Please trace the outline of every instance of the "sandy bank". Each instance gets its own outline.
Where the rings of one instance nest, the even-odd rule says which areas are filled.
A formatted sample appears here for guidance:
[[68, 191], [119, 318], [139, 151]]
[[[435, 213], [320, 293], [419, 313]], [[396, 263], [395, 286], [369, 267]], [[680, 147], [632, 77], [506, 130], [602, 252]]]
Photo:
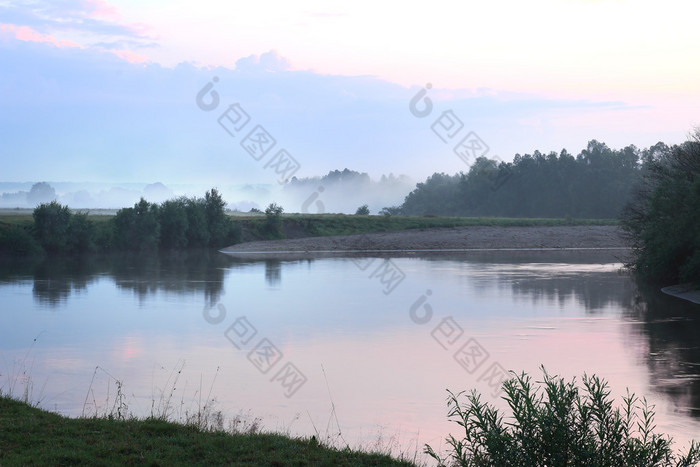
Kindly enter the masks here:
[[622, 249], [630, 247], [620, 228], [616, 226], [559, 226], [509, 227], [469, 226], [464, 227], [436, 229], [410, 230], [330, 237], [314, 237], [268, 241], [257, 241], [238, 244], [225, 248], [222, 252], [238, 256], [279, 253], [378, 252], [429, 250], [528, 249]]

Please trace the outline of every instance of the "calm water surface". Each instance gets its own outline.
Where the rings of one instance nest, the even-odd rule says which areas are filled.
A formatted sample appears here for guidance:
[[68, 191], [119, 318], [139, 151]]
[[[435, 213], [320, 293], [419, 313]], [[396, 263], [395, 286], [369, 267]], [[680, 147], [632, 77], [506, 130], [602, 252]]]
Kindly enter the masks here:
[[421, 451], [424, 442], [439, 447], [447, 433], [459, 434], [456, 425], [446, 420], [445, 390], [478, 389], [486, 400], [502, 406], [497, 389], [507, 370], [525, 371], [540, 377], [539, 366], [568, 378], [592, 372], [608, 379], [617, 397], [627, 389], [645, 395], [656, 406], [658, 429], [673, 435], [681, 447], [692, 437], [700, 438], [700, 307], [640, 286], [620, 271], [619, 252], [495, 251], [395, 257], [244, 261], [209, 251], [155, 258], [122, 256], [78, 261], [53, 260], [32, 264], [0, 263], [0, 389], [30, 396], [45, 408], [74, 416], [112, 410], [119, 380], [122, 384], [122, 401], [136, 416], [167, 410], [172, 418], [183, 420], [212, 398], [226, 418], [225, 425], [237, 418], [250, 422], [259, 417], [263, 428], [330, 439], [355, 446], [393, 448], [395, 453]]

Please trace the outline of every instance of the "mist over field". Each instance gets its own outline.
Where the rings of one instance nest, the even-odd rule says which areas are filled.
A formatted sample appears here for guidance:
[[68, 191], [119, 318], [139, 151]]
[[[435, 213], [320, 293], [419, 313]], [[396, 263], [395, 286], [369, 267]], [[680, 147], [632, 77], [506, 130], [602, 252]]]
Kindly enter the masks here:
[[281, 205], [286, 212], [313, 213], [339, 213], [352, 214], [362, 205], [367, 204], [372, 214], [376, 214], [384, 207], [400, 205], [408, 193], [415, 188], [415, 182], [406, 176], [384, 176], [374, 180], [367, 174], [344, 169], [333, 171], [323, 176], [294, 179], [285, 185], [273, 184], [208, 185], [200, 184], [177, 184], [167, 185], [161, 182], [143, 183], [32, 182], [16, 183], [0, 182], [0, 208], [34, 208], [39, 204], [55, 200], [76, 210], [104, 209], [116, 209], [133, 206], [141, 197], [154, 204], [180, 197], [197, 197], [210, 188], [217, 188], [227, 203], [226, 208], [232, 211], [248, 212], [252, 209], [264, 210], [271, 202]]

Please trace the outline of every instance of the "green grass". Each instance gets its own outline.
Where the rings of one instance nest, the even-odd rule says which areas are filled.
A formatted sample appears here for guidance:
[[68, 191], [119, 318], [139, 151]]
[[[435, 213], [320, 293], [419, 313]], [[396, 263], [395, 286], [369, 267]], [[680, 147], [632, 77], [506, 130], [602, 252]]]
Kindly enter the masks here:
[[[467, 218], [453, 217], [381, 216], [364, 216], [333, 214], [310, 215], [306, 214], [282, 214], [282, 229], [286, 236], [323, 236], [346, 235], [378, 232], [397, 231], [411, 229], [448, 228], [467, 226], [489, 226], [504, 227], [527, 226], [563, 226], [618, 225], [619, 221], [615, 219], [570, 219], [530, 218]], [[242, 227], [244, 232], [243, 239], [263, 239], [252, 235], [246, 236], [245, 232], [256, 232], [265, 219], [258, 216], [238, 216], [234, 217]]]
[[286, 218], [288, 222], [296, 220], [309, 226], [309, 230], [314, 230], [321, 235], [338, 235], [384, 231], [391, 231], [411, 229], [442, 228], [448, 228], [466, 226], [497, 226], [501, 227], [518, 226], [546, 226], [569, 225], [618, 225], [617, 220], [565, 219], [523, 218], [485, 218], [434, 217], [392, 216], [388, 217], [380, 216], [321, 215], [313, 216], [292, 215]]
[[313, 439], [294, 439], [278, 434], [259, 433], [231, 434], [221, 431], [203, 431], [194, 426], [154, 419], [136, 420], [120, 420], [105, 418], [69, 418], [39, 409], [8, 397], [0, 397], [0, 465], [242, 465], [273, 465], [406, 466], [415, 465], [405, 461], [399, 461], [384, 455], [341, 449], [334, 449], [320, 445]]
[[8, 226], [12, 225], [25, 226], [29, 226], [33, 224], [33, 218], [31, 213], [28, 214], [26, 213], [0, 212], [0, 226]]
[[[29, 225], [33, 223], [33, 209], [14, 209], [0, 208], [0, 224], [12, 224]], [[96, 210], [70, 210], [74, 213], [81, 212], [88, 212], [88, 218], [93, 221], [99, 222], [103, 222], [115, 216], [117, 210], [98, 209]]]

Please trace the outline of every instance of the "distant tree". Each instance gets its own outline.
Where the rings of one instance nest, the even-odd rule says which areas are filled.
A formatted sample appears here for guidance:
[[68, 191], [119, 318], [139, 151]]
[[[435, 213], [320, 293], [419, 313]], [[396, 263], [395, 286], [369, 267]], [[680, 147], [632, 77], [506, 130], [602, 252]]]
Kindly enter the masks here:
[[358, 206], [353, 200], [361, 193], [367, 205], [392, 203], [396, 194], [409, 192], [415, 185], [407, 176], [382, 175], [379, 180], [372, 180], [368, 174], [345, 169], [329, 171], [325, 176], [306, 177], [302, 178], [292, 177], [290, 181], [283, 186], [283, 194], [287, 204], [300, 207], [301, 212], [326, 213], [330, 211], [354, 213]]
[[210, 236], [210, 243], [214, 246], [223, 246], [227, 239], [231, 227], [230, 220], [225, 213], [225, 206], [226, 204], [221, 195], [214, 187], [211, 190], [206, 192], [205, 197], [204, 205], [208, 231]]
[[210, 237], [203, 198], [182, 198], [184, 204], [187, 221], [187, 226], [185, 234], [187, 247], [205, 247], [209, 245]]
[[265, 214], [269, 216], [275, 216], [279, 217], [284, 211], [283, 207], [275, 203], [271, 203], [265, 210]]
[[367, 204], [361, 205], [363, 206], [358, 207], [355, 213], [355, 215], [359, 215], [366, 216], [370, 214], [370, 212], [369, 208]]
[[660, 283], [692, 282], [700, 285], [700, 128], [696, 128], [688, 141], [663, 153], [647, 156], [643, 178], [635, 193], [635, 198], [626, 207], [622, 217], [623, 227], [633, 238], [637, 257], [631, 265], [641, 276]]
[[160, 182], [156, 182], [145, 186], [144, 191], [145, 198], [153, 202], [161, 202], [170, 199], [174, 196], [172, 191], [170, 189]]
[[54, 200], [49, 203], [43, 203], [36, 207], [33, 212], [34, 225], [36, 238], [41, 246], [48, 252], [57, 252], [65, 250], [68, 243], [71, 214], [67, 206], [63, 206]]
[[24, 191], [20, 191], [12, 193], [4, 193], [0, 196], [0, 200], [4, 206], [11, 207], [22, 207], [27, 206], [28, 202], [27, 198], [28, 192]]
[[498, 208], [494, 206], [495, 202], [492, 191], [493, 181], [498, 175], [498, 164], [496, 160], [491, 160], [484, 157], [478, 157], [472, 165], [467, 173], [461, 175], [458, 181], [457, 192], [457, 198], [454, 202], [453, 206], [447, 206], [450, 210], [449, 215], [486, 215]]
[[119, 210], [114, 219], [115, 229], [114, 233], [116, 246], [120, 249], [143, 251], [153, 251], [158, 248], [160, 240], [160, 227], [158, 211], [159, 211], [158, 205], [149, 203], [145, 199], [141, 198], [139, 202], [135, 204], [133, 208], [124, 208]]
[[266, 218], [264, 226], [264, 231], [268, 238], [278, 239], [279, 238], [283, 238], [281, 215], [283, 212], [283, 208], [275, 203], [271, 203], [265, 210], [265, 214]]
[[188, 244], [188, 239], [187, 234], [189, 227], [187, 208], [187, 200], [180, 197], [180, 199], [164, 201], [161, 205], [159, 211], [159, 217], [161, 233], [161, 247], [167, 249], [178, 249], [185, 248]]
[[593, 140], [575, 158], [565, 150], [545, 154], [539, 151], [524, 155], [516, 154], [512, 163], [501, 162], [483, 157], [477, 158], [466, 173], [451, 175], [435, 173], [419, 184], [405, 199], [400, 212], [405, 215], [486, 216], [525, 217], [561, 217], [617, 218], [625, 204], [630, 198], [632, 189], [640, 174], [640, 162], [647, 153], [632, 146], [619, 150], [612, 150], [603, 143]]
[[403, 214], [402, 207], [400, 206], [393, 206], [389, 207], [384, 207], [377, 213], [386, 217], [389, 217], [393, 215], [399, 215]]
[[458, 203], [459, 198], [458, 189], [460, 178], [459, 174], [452, 176], [442, 173], [436, 173], [429, 177], [422, 183], [418, 183], [415, 189], [407, 195], [401, 209], [402, 214], [411, 215], [424, 215], [428, 214], [441, 215], [454, 215], [459, 210]]
[[56, 199], [56, 194], [55, 189], [45, 182], [40, 182], [34, 184], [27, 195], [27, 201], [30, 205], [35, 206], [42, 203], [48, 203]]

